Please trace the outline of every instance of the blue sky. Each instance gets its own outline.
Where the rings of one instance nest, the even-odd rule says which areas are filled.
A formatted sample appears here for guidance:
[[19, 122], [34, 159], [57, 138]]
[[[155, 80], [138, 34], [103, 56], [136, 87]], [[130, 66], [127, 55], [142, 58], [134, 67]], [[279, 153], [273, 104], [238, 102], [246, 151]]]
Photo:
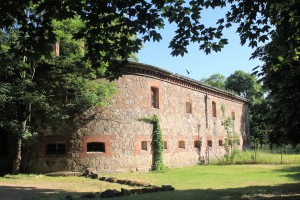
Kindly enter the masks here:
[[[191, 44], [188, 48], [188, 53], [183, 56], [173, 57], [170, 55], [171, 51], [168, 47], [170, 41], [174, 35], [174, 31], [177, 25], [171, 24], [172, 25], [167, 24], [164, 30], [160, 30], [163, 40], [159, 42], [147, 42], [137, 55], [139, 62], [156, 66], [178, 74], [184, 75], [194, 79], [199, 80], [205, 77], [206, 78], [213, 74], [218, 73], [225, 75], [226, 77], [238, 70], [242, 70], [251, 74], [253, 68], [262, 63], [258, 60], [249, 60], [253, 49], [246, 44], [242, 47], [240, 44], [239, 34], [235, 33], [237, 27], [231, 27], [224, 32], [224, 37], [228, 39], [229, 44], [224, 47], [222, 51], [217, 53], [213, 52], [207, 56], [203, 51], [200, 51], [197, 44]], [[226, 10], [217, 9], [219, 10], [209, 10], [202, 14], [202, 19], [205, 24], [212, 25], [221, 17], [225, 14]], [[189, 75], [187, 74], [186, 70], [191, 71]]]

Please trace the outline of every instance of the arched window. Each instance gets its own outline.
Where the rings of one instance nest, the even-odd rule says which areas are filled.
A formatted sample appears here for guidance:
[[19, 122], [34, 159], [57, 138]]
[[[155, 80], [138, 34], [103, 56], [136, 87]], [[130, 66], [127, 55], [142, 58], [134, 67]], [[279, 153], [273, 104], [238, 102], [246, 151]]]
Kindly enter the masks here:
[[192, 104], [190, 102], [186, 102], [186, 113], [192, 113]]
[[155, 87], [151, 87], [151, 104], [152, 108], [157, 108], [158, 110], [159, 106], [159, 89]]
[[217, 117], [216, 104], [216, 102], [212, 102], [212, 115], [213, 117]]
[[49, 143], [51, 144], [47, 144], [46, 149], [46, 154], [65, 154], [66, 150], [66, 145], [61, 143]]
[[235, 120], [235, 112], [231, 112], [231, 119], [234, 120]]

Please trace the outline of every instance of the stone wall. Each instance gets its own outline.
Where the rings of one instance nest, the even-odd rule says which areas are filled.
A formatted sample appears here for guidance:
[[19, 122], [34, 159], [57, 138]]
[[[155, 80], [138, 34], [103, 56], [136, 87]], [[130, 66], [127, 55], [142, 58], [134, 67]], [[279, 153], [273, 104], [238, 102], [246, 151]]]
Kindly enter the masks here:
[[[214, 159], [224, 155], [224, 148], [219, 141], [223, 141], [226, 135], [225, 131], [221, 124], [222, 116], [221, 106], [226, 107], [226, 116], [232, 116], [234, 111], [234, 129], [240, 137], [240, 149], [245, 148], [249, 141], [249, 123], [248, 104], [246, 100], [206, 86], [189, 79], [171, 74], [158, 68], [135, 64], [128, 73], [116, 81], [118, 91], [111, 100], [111, 104], [105, 109], [92, 109], [85, 112], [75, 123], [91, 119], [81, 127], [68, 133], [66, 137], [56, 136], [59, 132], [43, 137], [39, 142], [37, 158], [31, 161], [31, 171], [40, 172], [46, 172], [62, 170], [81, 170], [87, 166], [99, 171], [142, 171], [151, 169], [152, 162], [151, 141], [152, 125], [139, 121], [139, 119], [156, 114], [160, 119], [166, 149], [164, 151], [164, 162], [171, 167], [177, 167], [193, 165], [199, 162], [200, 157]], [[48, 155], [45, 149], [48, 143], [65, 143], [65, 154], [54, 156]], [[100, 142], [105, 146], [105, 152], [87, 152], [87, 143]], [[158, 108], [153, 108], [151, 104], [151, 87], [158, 89]], [[213, 117], [212, 102], [216, 103], [216, 117]], [[192, 109], [187, 111], [187, 101]], [[212, 147], [208, 147], [208, 141], [212, 145]], [[201, 141], [201, 145], [199, 149], [199, 141]], [[67, 128], [61, 130], [72, 130]], [[181, 140], [181, 146], [178, 145]]]

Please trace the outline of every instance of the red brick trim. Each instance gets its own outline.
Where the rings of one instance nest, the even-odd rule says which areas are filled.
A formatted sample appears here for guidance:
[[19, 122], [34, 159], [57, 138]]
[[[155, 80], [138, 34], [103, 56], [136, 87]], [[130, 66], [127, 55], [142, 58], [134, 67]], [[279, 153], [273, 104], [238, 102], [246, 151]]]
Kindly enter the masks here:
[[[148, 81], [148, 87], [149, 85], [148, 92], [148, 101], [149, 101], [148, 105], [148, 109], [149, 111], [152, 110], [162, 110], [163, 106], [161, 105], [163, 105], [162, 92], [161, 88], [160, 83], [159, 81]], [[158, 99], [159, 104], [158, 108], [152, 108], [151, 97], [151, 87], [154, 87], [158, 89], [159, 101]]]
[[167, 149], [164, 149], [164, 153], [169, 153], [170, 151], [170, 143], [169, 136], [163, 136], [163, 141], [166, 141], [167, 143]]
[[213, 140], [213, 136], [211, 135], [209, 135], [206, 137], [206, 141], [211, 140], [212, 141]]
[[[175, 152], [186, 152], [189, 147], [188, 144], [188, 138], [187, 140], [186, 136], [182, 135], [178, 135], [176, 138], [176, 147]], [[181, 140], [185, 142], [185, 146], [184, 150], [183, 148], [179, 148], [179, 141], [181, 141]]]
[[[136, 135], [134, 144], [135, 146], [135, 155], [146, 155], [151, 154], [151, 136], [147, 135], [139, 135], [141, 136], [137, 136]], [[146, 141], [148, 142], [147, 151], [143, 150], [141, 150], [141, 143], [142, 141]]]
[[[82, 151], [80, 154], [80, 158], [90, 157], [111, 156], [112, 156], [111, 147], [111, 142], [114, 138], [115, 140], [115, 135], [89, 135], [83, 137], [81, 145]], [[91, 143], [89, 142], [101, 142], [105, 143], [105, 152], [87, 152], [87, 143]]]

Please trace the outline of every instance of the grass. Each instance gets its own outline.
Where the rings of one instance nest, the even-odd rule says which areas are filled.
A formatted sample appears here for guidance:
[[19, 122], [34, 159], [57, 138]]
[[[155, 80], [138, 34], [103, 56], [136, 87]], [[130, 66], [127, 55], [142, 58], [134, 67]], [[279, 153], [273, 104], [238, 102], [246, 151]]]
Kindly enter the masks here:
[[[255, 158], [255, 153], [252, 149], [251, 151], [238, 151], [236, 156], [235, 156], [232, 164], [282, 164], [300, 164], [300, 154], [289, 154], [271, 153], [267, 151], [264, 151], [260, 150], [256, 151], [256, 161]], [[218, 160], [213, 160], [212, 163], [215, 164], [220, 164]], [[224, 159], [223, 161], [222, 159], [221, 164], [225, 164], [227, 163]]]
[[[181, 199], [270, 199], [300, 199], [300, 164], [292, 165], [288, 165], [226, 165], [222, 166], [218, 165], [198, 166], [176, 169], [172, 169], [165, 173], [135, 173], [113, 174], [101, 174], [104, 176], [113, 176], [124, 179], [129, 179], [152, 183], [156, 185], [169, 184], [177, 189], [172, 192], [164, 192], [147, 194], [136, 196], [114, 198], [116, 200], [141, 199], [145, 200], [149, 199], [170, 199], [174, 200]], [[81, 177], [48, 177], [40, 175], [22, 175], [14, 176], [10, 175], [5, 177], [0, 178], [0, 195], [2, 183], [14, 185], [14, 184], [23, 185], [42, 185], [56, 188], [58, 193], [43, 195], [32, 199], [62, 199], [71, 192], [73, 196], [78, 197], [88, 192], [93, 192], [102, 191], [109, 188], [114, 189], [126, 188], [126, 186], [117, 184], [113, 184], [85, 178]]]

